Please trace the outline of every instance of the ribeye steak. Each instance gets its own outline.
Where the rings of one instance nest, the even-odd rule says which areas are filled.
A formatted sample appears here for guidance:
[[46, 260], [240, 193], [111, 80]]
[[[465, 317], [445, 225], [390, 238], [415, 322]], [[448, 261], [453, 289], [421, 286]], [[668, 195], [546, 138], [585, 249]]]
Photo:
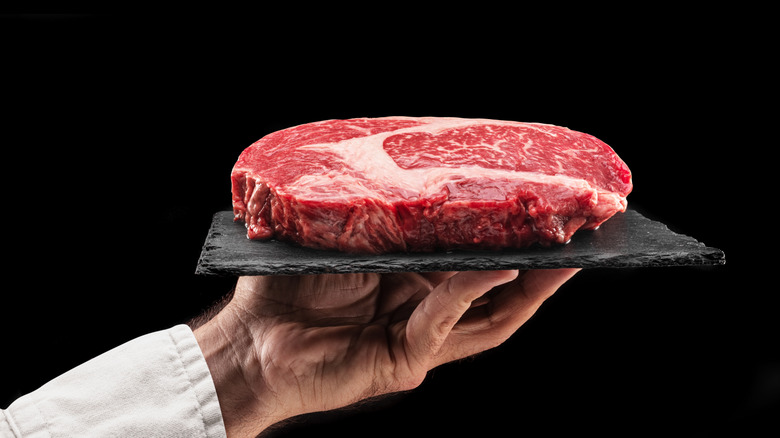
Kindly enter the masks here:
[[235, 221], [245, 221], [248, 239], [278, 239], [309, 247], [361, 253], [463, 249], [523, 248], [535, 244], [564, 244], [578, 229], [593, 229], [627, 206], [626, 197], [632, 189], [631, 171], [609, 146], [593, 136], [554, 125], [482, 119], [430, 117], [387, 117], [321, 121], [300, 125], [269, 134], [243, 150], [232, 171], [232, 198]]

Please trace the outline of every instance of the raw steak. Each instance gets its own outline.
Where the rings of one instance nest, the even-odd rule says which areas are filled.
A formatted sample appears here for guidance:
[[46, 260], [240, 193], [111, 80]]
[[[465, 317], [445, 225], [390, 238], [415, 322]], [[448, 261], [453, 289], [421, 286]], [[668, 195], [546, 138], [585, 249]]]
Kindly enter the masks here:
[[364, 253], [447, 250], [460, 248], [481, 249], [523, 248], [537, 243], [546, 246], [566, 243], [578, 229], [594, 229], [616, 213], [624, 211], [632, 184], [630, 170], [608, 145], [590, 135], [551, 125], [480, 119], [421, 117], [389, 117], [323, 121], [300, 125], [269, 134], [243, 150], [232, 171], [232, 198], [235, 221], [245, 221], [248, 239], [280, 239], [308, 247]]

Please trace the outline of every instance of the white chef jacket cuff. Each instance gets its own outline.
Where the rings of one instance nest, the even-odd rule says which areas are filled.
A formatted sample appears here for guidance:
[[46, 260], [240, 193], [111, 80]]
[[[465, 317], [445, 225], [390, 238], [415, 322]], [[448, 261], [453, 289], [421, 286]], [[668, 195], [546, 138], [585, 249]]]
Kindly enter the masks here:
[[0, 411], [0, 437], [91, 437], [114, 436], [137, 437], [226, 437], [218, 400], [208, 367], [192, 332], [187, 325], [178, 325], [168, 329], [148, 334], [127, 342], [57, 377], [37, 390], [16, 400], [4, 411]]

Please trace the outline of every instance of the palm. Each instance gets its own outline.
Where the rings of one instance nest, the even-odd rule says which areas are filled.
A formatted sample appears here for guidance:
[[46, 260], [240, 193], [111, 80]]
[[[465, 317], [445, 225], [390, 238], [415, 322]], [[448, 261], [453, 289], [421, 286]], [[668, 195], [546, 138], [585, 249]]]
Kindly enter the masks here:
[[286, 393], [297, 399], [285, 401], [300, 404], [304, 412], [344, 406], [372, 395], [415, 387], [427, 370], [407, 358], [405, 344], [405, 328], [409, 317], [418, 304], [436, 286], [434, 277], [410, 273], [381, 276], [377, 274], [247, 278], [241, 279], [240, 288], [251, 282], [251, 290], [262, 292], [253, 311], [257, 316], [274, 321], [265, 334], [265, 340], [256, 345], [269, 381], [296, 388], [296, 392]]
[[[296, 276], [243, 277], [238, 281], [234, 298], [230, 306], [252, 333], [258, 372], [254, 385], [275, 396], [274, 405], [285, 407], [296, 414], [336, 408], [376, 395], [413, 388], [420, 384], [428, 370], [440, 364], [471, 355], [500, 344], [531, 316], [544, 299], [576, 271], [572, 270], [556, 271], [526, 271], [513, 281], [517, 271], [422, 274], [411, 273]], [[483, 295], [493, 288], [490, 299]]]

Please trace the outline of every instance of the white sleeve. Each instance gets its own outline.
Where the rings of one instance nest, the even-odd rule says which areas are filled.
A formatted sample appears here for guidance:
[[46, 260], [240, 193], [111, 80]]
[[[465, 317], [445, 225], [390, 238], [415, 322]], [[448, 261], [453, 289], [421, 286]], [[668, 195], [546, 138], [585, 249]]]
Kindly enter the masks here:
[[57, 377], [36, 390], [17, 399], [5, 410], [0, 410], [0, 437], [105, 437], [110, 436], [133, 437], [226, 437], [216, 392], [209, 370], [192, 331], [185, 325], [178, 325], [169, 329], [141, 336], [111, 350]]

